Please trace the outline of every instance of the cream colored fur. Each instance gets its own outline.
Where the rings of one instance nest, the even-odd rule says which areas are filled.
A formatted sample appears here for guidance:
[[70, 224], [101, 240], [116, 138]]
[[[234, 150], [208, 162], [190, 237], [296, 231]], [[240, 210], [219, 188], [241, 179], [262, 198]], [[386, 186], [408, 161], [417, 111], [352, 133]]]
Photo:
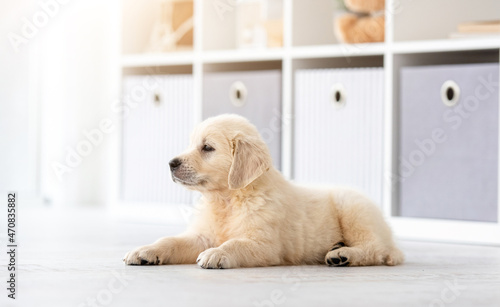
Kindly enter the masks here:
[[242, 117], [234, 115], [221, 115], [207, 120], [198, 125], [193, 132], [189, 148], [178, 157], [182, 163], [172, 174], [173, 179], [190, 189], [200, 191], [203, 196], [199, 205], [201, 212], [194, 224], [183, 235], [163, 238], [150, 245], [140, 247], [128, 253], [123, 260], [127, 264], [178, 264], [197, 263], [203, 268], [223, 268], [326, 263], [334, 266], [395, 265], [403, 262], [403, 254], [395, 245], [391, 232], [378, 208], [368, 198], [353, 190], [341, 188], [314, 189], [298, 186], [286, 180], [273, 166], [267, 147], [254, 126]]

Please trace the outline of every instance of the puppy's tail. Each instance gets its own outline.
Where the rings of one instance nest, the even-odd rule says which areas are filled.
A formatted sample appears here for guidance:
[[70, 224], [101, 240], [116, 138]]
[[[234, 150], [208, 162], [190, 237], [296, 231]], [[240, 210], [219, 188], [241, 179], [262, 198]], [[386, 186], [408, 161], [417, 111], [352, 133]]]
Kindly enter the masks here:
[[393, 247], [387, 256], [386, 255], [385, 261], [384, 261], [386, 265], [392, 266], [402, 264], [404, 261], [404, 255], [397, 247]]

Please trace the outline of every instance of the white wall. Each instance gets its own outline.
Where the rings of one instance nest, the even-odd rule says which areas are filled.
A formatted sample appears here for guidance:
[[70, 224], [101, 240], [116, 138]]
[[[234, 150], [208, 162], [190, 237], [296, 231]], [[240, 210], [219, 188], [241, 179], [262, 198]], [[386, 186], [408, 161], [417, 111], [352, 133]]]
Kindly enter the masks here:
[[31, 5], [26, 1], [2, 1], [0, 13], [0, 131], [0, 192], [4, 196], [6, 191], [19, 192], [23, 199], [35, 198], [38, 193], [37, 142], [37, 117], [36, 102], [32, 99], [36, 94], [35, 84], [36, 79], [33, 75], [36, 66], [31, 62], [32, 50], [28, 48], [20, 48], [18, 52], [9, 42], [9, 33], [19, 32], [21, 24], [19, 16], [23, 16], [31, 11]]
[[[118, 1], [79, 0], [65, 1], [43, 0], [39, 2], [27, 1], [16, 3], [16, 10], [3, 10], [8, 4], [2, 2], [2, 18], [8, 16], [11, 22], [10, 31], [21, 33], [24, 18], [30, 21], [38, 17], [40, 26], [28, 43], [20, 46], [20, 52], [16, 55], [11, 47], [6, 57], [1, 56], [0, 81], [7, 86], [0, 86], [0, 112], [1, 124], [0, 139], [3, 149], [6, 142], [16, 140], [16, 151], [0, 151], [0, 168], [10, 171], [24, 167], [28, 169], [15, 180], [0, 174], [1, 188], [7, 180], [13, 190], [20, 186], [36, 186], [36, 172], [33, 176], [32, 161], [36, 161], [37, 151], [32, 149], [32, 139], [26, 146], [26, 137], [31, 126], [30, 116], [35, 117], [39, 114], [39, 126], [34, 128], [40, 135], [40, 177], [41, 197], [52, 203], [65, 206], [77, 204], [104, 204], [113, 192], [114, 181], [108, 176], [110, 167], [115, 167], [112, 151], [117, 132], [103, 136], [103, 141], [92, 149], [77, 166], [66, 168], [71, 170], [58, 177], [53, 168], [58, 163], [67, 167], [68, 148], [77, 149], [78, 144], [85, 140], [84, 130], [88, 131], [98, 128], [101, 120], [107, 118], [113, 119], [111, 105], [119, 99], [118, 93], [119, 29]], [[38, 87], [28, 88], [35, 96], [39, 108], [28, 110], [29, 93], [25, 80], [31, 78], [38, 82]], [[8, 112], [15, 114], [19, 121], [15, 123], [16, 129], [6, 129], [12, 122]], [[32, 64], [27, 61], [30, 53], [35, 55]], [[50, 3], [44, 10], [42, 3]], [[10, 96], [14, 95], [16, 99], [5, 99]]]
[[[104, 135], [102, 142], [92, 146], [87, 156], [82, 156], [82, 161], [75, 166], [67, 162], [68, 156], [71, 151], [83, 153], [77, 147], [87, 141], [83, 131], [91, 131], [99, 128], [99, 121], [112, 117], [111, 106], [118, 98], [118, 68], [119, 41], [117, 1], [108, 1], [88, 0], [71, 2], [61, 9], [60, 13], [47, 30], [40, 47], [41, 73], [41, 95], [42, 167], [41, 171], [42, 193], [56, 204], [68, 205], [75, 204], [101, 204], [105, 203], [112, 188], [109, 168], [113, 163], [110, 153], [112, 141], [116, 134]], [[61, 171], [59, 177], [54, 170], [55, 166]], [[67, 166], [71, 171], [62, 171]]]

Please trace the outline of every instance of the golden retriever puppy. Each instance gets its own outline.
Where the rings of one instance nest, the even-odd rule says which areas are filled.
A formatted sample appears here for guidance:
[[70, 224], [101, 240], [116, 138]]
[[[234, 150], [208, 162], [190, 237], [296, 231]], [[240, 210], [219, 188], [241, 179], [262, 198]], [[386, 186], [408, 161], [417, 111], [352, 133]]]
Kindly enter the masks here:
[[379, 210], [368, 198], [357, 192], [345, 188], [315, 189], [301, 187], [289, 182], [273, 167], [268, 149], [255, 127], [242, 117], [235, 115], [222, 115], [205, 120], [194, 129], [188, 149], [169, 162], [173, 180], [189, 189], [201, 192], [200, 214], [188, 231], [179, 236], [162, 238], [152, 244], [137, 248], [126, 255], [123, 262], [132, 265], [163, 264], [184, 264], [197, 263], [200, 267], [209, 269], [325, 263], [334, 266], [396, 265], [403, 262], [403, 253], [395, 246], [390, 229]]

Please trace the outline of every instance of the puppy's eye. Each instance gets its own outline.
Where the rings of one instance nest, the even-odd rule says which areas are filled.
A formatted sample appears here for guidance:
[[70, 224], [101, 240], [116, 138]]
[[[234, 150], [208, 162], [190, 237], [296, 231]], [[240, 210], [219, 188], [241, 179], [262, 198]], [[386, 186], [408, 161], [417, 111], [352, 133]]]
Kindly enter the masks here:
[[215, 151], [215, 148], [214, 148], [209, 145], [205, 144], [202, 148], [202, 151], [208, 152]]

